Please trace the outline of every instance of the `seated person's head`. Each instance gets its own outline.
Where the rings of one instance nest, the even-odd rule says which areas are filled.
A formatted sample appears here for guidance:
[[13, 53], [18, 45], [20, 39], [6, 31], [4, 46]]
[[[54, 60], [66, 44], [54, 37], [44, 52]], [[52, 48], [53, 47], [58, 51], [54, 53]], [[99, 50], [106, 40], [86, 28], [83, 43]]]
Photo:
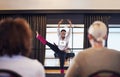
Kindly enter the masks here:
[[0, 21], [0, 56], [8, 55], [9, 56], [17, 55], [22, 54], [20, 55], [28, 56], [31, 50], [31, 44], [32, 36], [32, 32], [29, 26], [29, 25], [25, 19], [19, 18], [14, 19], [10, 18], [6, 18], [8, 19], [4, 19]]
[[90, 43], [97, 42], [98, 43], [102, 43], [104, 39], [105, 40], [107, 36], [107, 28], [105, 24], [101, 21], [97, 21], [93, 22], [93, 24], [89, 27], [88, 32], [88, 37], [90, 41]]

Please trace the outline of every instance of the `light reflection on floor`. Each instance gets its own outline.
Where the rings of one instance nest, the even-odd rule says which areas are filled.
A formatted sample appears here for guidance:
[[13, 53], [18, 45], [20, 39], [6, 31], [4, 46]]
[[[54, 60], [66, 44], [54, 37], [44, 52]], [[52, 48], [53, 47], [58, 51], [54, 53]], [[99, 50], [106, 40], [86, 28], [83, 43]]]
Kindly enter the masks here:
[[[48, 58], [50, 59], [45, 59], [45, 66], [49, 67], [53, 67], [58, 66], [56, 67], [60, 66], [59, 63], [59, 59], [57, 58], [51, 58], [53, 59]], [[69, 66], [72, 60], [73, 59], [67, 59], [69, 60], [65, 61], [65, 66]]]
[[[52, 59], [54, 58], [50, 59], [46, 59], [45, 62], [45, 66], [48, 67], [59, 67], [60, 66], [59, 63], [59, 59], [57, 58]], [[45, 69], [45, 72], [48, 73], [60, 73], [60, 69], [54, 69], [50, 68], [52, 69]], [[72, 60], [73, 59], [67, 59], [69, 60], [65, 61], [65, 66], [68, 66], [68, 68], [70, 64]], [[64, 71], [66, 74], [67, 69], [65, 69]]]

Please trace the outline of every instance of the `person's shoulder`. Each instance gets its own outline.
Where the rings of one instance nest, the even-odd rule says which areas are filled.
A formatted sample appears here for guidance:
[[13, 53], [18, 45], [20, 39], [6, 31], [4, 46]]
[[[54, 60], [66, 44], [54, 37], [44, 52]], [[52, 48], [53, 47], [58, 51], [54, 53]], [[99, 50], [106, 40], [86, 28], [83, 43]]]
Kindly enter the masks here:
[[120, 54], [120, 51], [119, 50], [107, 48], [109, 52], [116, 53]]
[[90, 48], [83, 49], [81, 52], [80, 50], [78, 54], [85, 54], [93, 50], [94, 50], [94, 49], [90, 47]]
[[38, 76], [45, 77], [45, 70], [43, 64], [36, 59], [32, 59], [28, 58], [29, 62], [29, 65], [31, 68], [32, 69], [35, 71]]
[[21, 60], [32, 65], [38, 66], [42, 66], [41, 62], [40, 62], [36, 59], [32, 59], [28, 57], [22, 56], [20, 56]]
[[76, 54], [76, 58], [79, 57], [80, 58], [81, 57], [85, 57], [85, 55], [89, 54], [89, 52], [90, 54], [93, 49], [91, 48], [85, 48], [87, 49], [82, 49], [84, 50], [80, 51]]
[[29, 59], [29, 61], [26, 61], [29, 63], [29, 67], [30, 65], [32, 69], [39, 71], [44, 72], [44, 68], [43, 64], [36, 59]]
[[34, 64], [39, 66], [43, 66], [41, 65], [43, 64], [36, 59], [32, 59], [28, 58], [29, 60], [30, 61]]

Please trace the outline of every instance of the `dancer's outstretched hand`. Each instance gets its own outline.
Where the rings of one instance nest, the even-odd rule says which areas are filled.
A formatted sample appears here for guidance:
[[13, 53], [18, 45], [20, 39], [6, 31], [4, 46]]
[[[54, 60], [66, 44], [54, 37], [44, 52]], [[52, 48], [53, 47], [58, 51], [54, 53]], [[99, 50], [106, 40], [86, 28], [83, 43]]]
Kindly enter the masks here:
[[60, 24], [63, 22], [63, 19], [62, 19], [57, 23]]
[[63, 20], [62, 18], [58, 23], [58, 28], [60, 28], [60, 24], [64, 21]]
[[67, 19], [68, 23], [70, 24], [69, 28], [73, 27], [72, 26], [72, 24], [71, 20]]
[[36, 31], [36, 38], [39, 34], [38, 31]]
[[67, 19], [68, 23], [71, 24], [72, 24], [71, 20], [69, 19]]

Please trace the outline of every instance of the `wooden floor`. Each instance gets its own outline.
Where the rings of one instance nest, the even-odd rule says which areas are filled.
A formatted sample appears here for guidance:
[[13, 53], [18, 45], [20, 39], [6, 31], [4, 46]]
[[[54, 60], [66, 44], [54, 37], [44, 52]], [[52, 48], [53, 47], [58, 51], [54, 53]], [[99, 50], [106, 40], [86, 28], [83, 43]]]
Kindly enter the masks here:
[[[56, 67], [54, 66], [59, 67], [60, 66], [59, 59], [57, 58], [53, 58], [55, 59], [45, 59], [45, 64], [44, 62], [45, 66], [46, 67]], [[63, 66], [69, 66], [72, 60], [73, 59], [69, 59], [65, 61], [65, 65]]]
[[59, 74], [53, 73], [55, 74], [46, 74], [46, 77], [64, 77], [65, 74]]
[[[60, 70], [58, 69], [46, 69], [45, 72], [51, 74], [55, 74], [53, 73], [60, 74]], [[64, 70], [64, 72], [65, 74], [67, 70]]]
[[[59, 59], [47, 59], [45, 64], [47, 68], [48, 67], [51, 67], [49, 69], [45, 68], [45, 72], [47, 73], [51, 73], [52, 74], [53, 73], [60, 74], [60, 69], [58, 68], [60, 67], [59, 63]], [[63, 66], [68, 67], [69, 67], [70, 63], [71, 60], [67, 60], [66, 62], [65, 60], [65, 65]], [[65, 68], [64, 72], [66, 73], [67, 69]], [[56, 69], [54, 67], [59, 67]], [[51, 69], [53, 68], [54, 68], [55, 69]], [[48, 60], [48, 61], [47, 62], [47, 60]]]

